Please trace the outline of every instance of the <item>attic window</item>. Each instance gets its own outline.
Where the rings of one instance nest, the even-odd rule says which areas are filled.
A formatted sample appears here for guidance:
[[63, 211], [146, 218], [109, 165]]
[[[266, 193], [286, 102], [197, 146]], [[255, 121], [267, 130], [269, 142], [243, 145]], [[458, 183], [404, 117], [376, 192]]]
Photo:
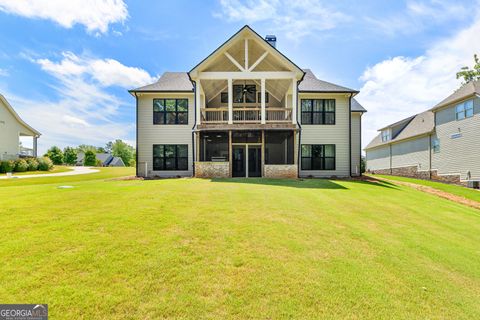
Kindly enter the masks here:
[[456, 105], [455, 109], [456, 115], [456, 120], [461, 120], [467, 118], [472, 117], [474, 112], [473, 111], [473, 100], [468, 100], [464, 102], [457, 105]]
[[382, 142], [386, 142], [390, 140], [391, 140], [391, 130], [389, 129], [385, 130], [384, 130], [381, 132]]

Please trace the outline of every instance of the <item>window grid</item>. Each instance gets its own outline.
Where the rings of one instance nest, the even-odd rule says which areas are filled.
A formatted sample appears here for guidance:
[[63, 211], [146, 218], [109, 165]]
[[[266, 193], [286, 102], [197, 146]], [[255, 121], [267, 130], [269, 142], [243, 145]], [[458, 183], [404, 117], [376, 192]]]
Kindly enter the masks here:
[[188, 145], [173, 145], [160, 144], [156, 145], [153, 145], [153, 171], [183, 171], [188, 170]]
[[311, 170], [336, 170], [336, 146], [332, 144], [325, 145], [301, 145], [301, 169], [306, 171]]
[[473, 100], [469, 100], [464, 102], [457, 105], [456, 105], [455, 109], [456, 115], [456, 120], [462, 120], [466, 118], [472, 117], [474, 113], [473, 106]]
[[308, 124], [331, 125], [335, 125], [336, 118], [335, 120], [336, 103], [335, 99], [301, 99], [301, 112], [302, 124]]
[[188, 124], [188, 99], [170, 99], [167, 98], [163, 99], [153, 99], [153, 125], [178, 124]]

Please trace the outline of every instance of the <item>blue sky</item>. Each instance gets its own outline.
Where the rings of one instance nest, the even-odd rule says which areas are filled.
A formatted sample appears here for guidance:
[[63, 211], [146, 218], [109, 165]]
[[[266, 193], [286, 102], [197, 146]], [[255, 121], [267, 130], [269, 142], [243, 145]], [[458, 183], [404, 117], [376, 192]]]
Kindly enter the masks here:
[[53, 144], [61, 147], [83, 143], [101, 145], [112, 139], [121, 138], [133, 144], [135, 139], [135, 102], [126, 90], [154, 81], [165, 71], [187, 71], [247, 23], [260, 34], [276, 34], [278, 49], [300, 66], [311, 68], [320, 79], [361, 90], [358, 100], [370, 111], [364, 117], [364, 145], [373, 137], [377, 128], [427, 109], [449, 94], [459, 85], [454, 73], [460, 66], [472, 64], [474, 52], [480, 53], [479, 1], [420, 0], [404, 1], [333, 1], [312, 0], [296, 1], [274, 0], [241, 1], [235, 0], [205, 1], [129, 1], [115, 0], [93, 1], [80, 0], [18, 1], [0, 0], [0, 91], [24, 119], [43, 134], [39, 142], [41, 152]]

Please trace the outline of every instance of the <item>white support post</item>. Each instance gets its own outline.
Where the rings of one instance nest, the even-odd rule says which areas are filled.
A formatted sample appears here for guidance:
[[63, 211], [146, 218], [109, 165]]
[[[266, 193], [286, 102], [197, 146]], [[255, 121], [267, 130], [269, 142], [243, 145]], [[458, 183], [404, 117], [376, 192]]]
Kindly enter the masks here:
[[34, 136], [33, 139], [33, 155], [32, 153], [33, 157], [37, 158], [36, 157], [38, 156], [37, 147], [37, 142], [38, 136]]
[[246, 38], [245, 41], [245, 70], [248, 70], [248, 63], [249, 65], [248, 60], [248, 38]]
[[228, 81], [228, 124], [233, 124], [233, 82], [232, 78], [229, 78]]
[[198, 124], [201, 124], [201, 90], [201, 82], [199, 78], [196, 83], [195, 94], [196, 113], [196, 119]]
[[296, 78], [293, 78], [292, 81], [292, 123], [295, 124], [296, 124], [297, 120], [297, 82]]
[[266, 106], [265, 99], [266, 93], [265, 89], [266, 85], [266, 81], [265, 78], [262, 78], [261, 81], [261, 124], [265, 124], [266, 122]]

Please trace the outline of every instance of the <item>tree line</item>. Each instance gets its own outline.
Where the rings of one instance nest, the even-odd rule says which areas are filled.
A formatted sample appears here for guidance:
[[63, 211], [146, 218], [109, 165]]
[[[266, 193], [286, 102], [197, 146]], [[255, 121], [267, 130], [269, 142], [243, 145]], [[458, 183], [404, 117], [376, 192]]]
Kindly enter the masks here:
[[104, 147], [99, 147], [91, 145], [87, 145], [83, 144], [76, 147], [67, 146], [63, 150], [56, 146], [52, 146], [44, 155], [52, 160], [53, 164], [58, 165], [64, 164], [69, 165], [75, 165], [77, 162], [79, 152], [84, 154], [83, 164], [87, 166], [95, 166], [100, 165], [99, 161], [96, 157], [96, 153], [108, 153], [116, 157], [120, 157], [126, 166], [135, 166], [136, 153], [136, 149], [118, 138], [117, 140], [108, 142]]

